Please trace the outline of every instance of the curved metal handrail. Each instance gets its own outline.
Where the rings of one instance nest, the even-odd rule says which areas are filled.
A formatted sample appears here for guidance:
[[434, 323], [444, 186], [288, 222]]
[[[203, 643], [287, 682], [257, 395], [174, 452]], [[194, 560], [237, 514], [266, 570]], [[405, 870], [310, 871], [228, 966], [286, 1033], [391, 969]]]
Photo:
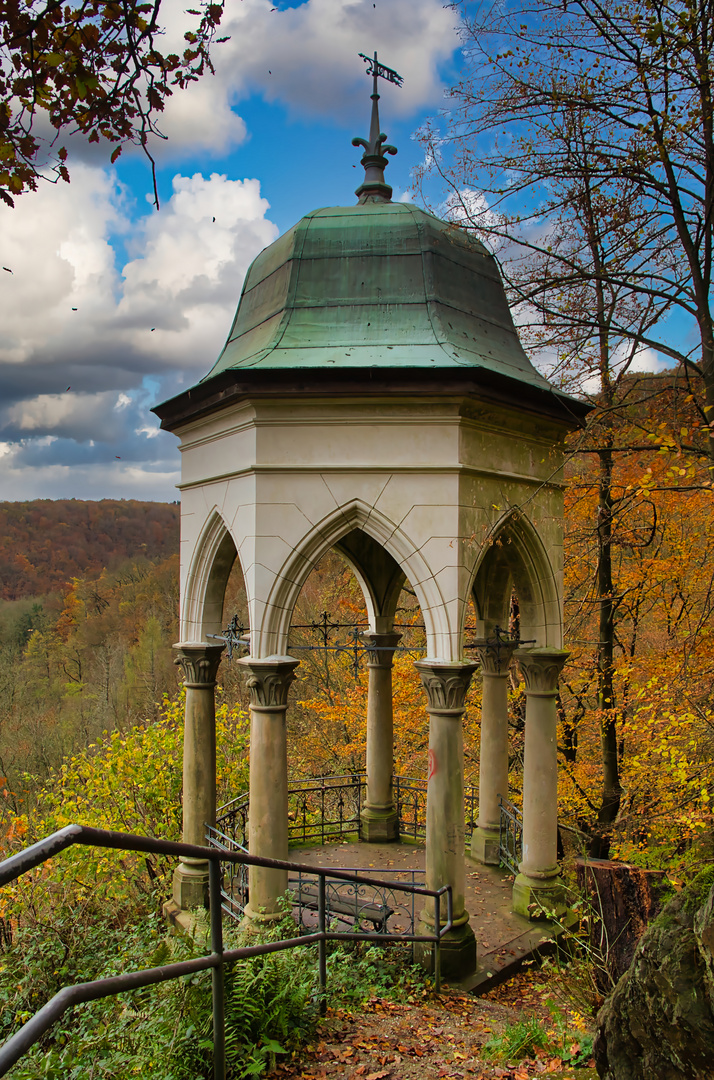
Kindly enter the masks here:
[[[377, 881], [346, 872], [254, 856], [241, 851], [231, 852], [200, 846], [71, 824], [0, 863], [0, 888], [75, 844], [121, 850], [187, 857], [207, 862], [209, 869], [210, 953], [204, 957], [64, 987], [17, 1032], [0, 1047], [0, 1077], [4, 1075], [71, 1006], [152, 985], [208, 969], [212, 970], [214, 1080], [225, 1080], [225, 1043], [223, 971], [225, 964], [249, 957], [314, 944], [318, 945], [320, 1010], [324, 1015], [326, 1000], [326, 942], [339, 939], [385, 941], [385, 934], [340, 932], [326, 926], [326, 878], [394, 887], [394, 882]], [[223, 948], [220, 862], [229, 862], [292, 871], [298, 870], [318, 876], [318, 928], [315, 932], [280, 941], [228, 950]], [[403, 883], [399, 890], [434, 898], [434, 934], [398, 936], [400, 940], [432, 943], [434, 947], [434, 970], [437, 993], [440, 988], [440, 940], [452, 926], [453, 911], [451, 886], [433, 890]], [[441, 925], [441, 897], [446, 898], [447, 920]]]

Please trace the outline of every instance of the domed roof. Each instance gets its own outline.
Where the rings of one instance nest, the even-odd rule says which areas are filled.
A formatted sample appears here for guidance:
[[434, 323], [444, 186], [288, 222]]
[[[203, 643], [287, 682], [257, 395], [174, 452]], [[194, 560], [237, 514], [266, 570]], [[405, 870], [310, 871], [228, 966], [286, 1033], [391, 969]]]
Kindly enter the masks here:
[[230, 334], [218, 361], [202, 382], [226, 372], [323, 369], [325, 373], [339, 369], [482, 369], [547, 391], [553, 389], [528, 360], [515, 329], [495, 260], [483, 245], [461, 229], [409, 204], [381, 200], [345, 207], [329, 207], [312, 212], [257, 256], [249, 269]]

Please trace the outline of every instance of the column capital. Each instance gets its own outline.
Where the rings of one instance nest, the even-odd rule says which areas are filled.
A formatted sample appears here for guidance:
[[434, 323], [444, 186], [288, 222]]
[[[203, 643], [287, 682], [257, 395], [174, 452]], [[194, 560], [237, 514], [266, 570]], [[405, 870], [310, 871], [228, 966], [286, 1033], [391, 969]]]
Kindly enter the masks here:
[[402, 636], [401, 634], [396, 632], [382, 633], [371, 631], [365, 631], [360, 636], [364, 642], [367, 650], [368, 660], [367, 667], [387, 668], [392, 667], [394, 652]]
[[472, 676], [479, 665], [473, 662], [453, 663], [442, 663], [437, 661], [422, 660], [414, 662], [428, 697], [428, 712], [461, 714], [464, 709], [466, 695]]
[[514, 656], [524, 680], [526, 693], [541, 696], [554, 696], [557, 692], [559, 675], [565, 662], [570, 655], [569, 651], [552, 648], [517, 649]]
[[479, 638], [473, 643], [477, 650], [483, 675], [506, 677], [514, 652], [519, 647], [516, 641], [501, 640], [497, 638]]
[[215, 686], [218, 668], [225, 645], [210, 645], [203, 643], [177, 643], [173, 647], [177, 654], [174, 659], [174, 663], [181, 668], [186, 688], [195, 689], [210, 689]]
[[248, 657], [238, 658], [237, 663], [245, 667], [249, 673], [247, 683], [251, 697], [251, 708], [259, 710], [263, 709], [273, 711], [287, 708], [289, 687], [296, 678], [295, 670], [298, 666], [300, 661], [288, 656], [283, 656], [263, 659], [255, 659]]

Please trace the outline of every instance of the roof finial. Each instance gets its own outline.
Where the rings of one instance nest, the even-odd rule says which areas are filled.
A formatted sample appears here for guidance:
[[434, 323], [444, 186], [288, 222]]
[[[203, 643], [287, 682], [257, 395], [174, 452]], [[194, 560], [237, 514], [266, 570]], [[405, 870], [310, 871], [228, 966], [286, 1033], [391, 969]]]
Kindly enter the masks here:
[[395, 155], [398, 151], [395, 147], [386, 143], [387, 136], [380, 131], [378, 105], [379, 97], [377, 80], [380, 76], [398, 86], [402, 86], [403, 80], [397, 72], [378, 62], [376, 50], [372, 59], [364, 54], [358, 54], [368, 64], [367, 73], [373, 75], [372, 107], [369, 142], [356, 136], [352, 141], [353, 146], [362, 146], [365, 152], [360, 160], [365, 169], [365, 179], [355, 192], [361, 205], [367, 202], [387, 202], [391, 200], [392, 189], [384, 180], [384, 169], [388, 163], [385, 154]]

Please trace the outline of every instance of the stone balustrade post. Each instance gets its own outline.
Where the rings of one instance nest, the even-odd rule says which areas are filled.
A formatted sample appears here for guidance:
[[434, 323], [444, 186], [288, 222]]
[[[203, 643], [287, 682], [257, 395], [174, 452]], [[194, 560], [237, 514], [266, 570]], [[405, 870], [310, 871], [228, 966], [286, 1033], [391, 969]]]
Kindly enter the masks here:
[[[185, 705], [183, 761], [183, 842], [206, 847], [206, 825], [215, 825], [216, 797], [215, 682], [224, 645], [209, 645], [202, 643], [179, 643], [173, 647], [177, 654], [174, 662], [181, 668], [186, 692]], [[208, 861], [183, 857], [173, 875], [173, 915], [178, 908], [183, 912], [208, 903]]]
[[[453, 928], [442, 938], [442, 975], [455, 978], [476, 968], [476, 941], [465, 906], [465, 832], [463, 734], [462, 720], [465, 709], [465, 698], [473, 672], [478, 666], [474, 663], [452, 663], [424, 660], [415, 663], [428, 697], [429, 730], [426, 859], [426, 886], [436, 890], [447, 884], [452, 886], [453, 906]], [[435, 922], [434, 903], [429, 899], [420, 915], [419, 923], [423, 932], [433, 933]], [[426, 967], [431, 965], [432, 945], [417, 943], [416, 955]], [[441, 907], [440, 917], [442, 924], [448, 920], [445, 900]]]
[[360, 838], [368, 842], [395, 841], [399, 839], [399, 819], [393, 792], [393, 722], [392, 671], [394, 652], [402, 635], [396, 633], [378, 633], [369, 631], [361, 635], [367, 647], [369, 680], [368, 685], [366, 756], [367, 788], [365, 804], [360, 815]]
[[565, 651], [551, 648], [523, 648], [514, 654], [525, 683], [526, 705], [523, 798], [523, 853], [513, 890], [513, 911], [528, 917], [542, 917], [544, 912], [554, 911], [560, 914], [564, 909], [564, 895], [557, 857], [557, 714], [556, 703], [559, 674], [569, 654]]
[[476, 642], [482, 673], [482, 705], [479, 772], [479, 809], [477, 827], [472, 834], [471, 856], [484, 865], [498, 865], [500, 861], [499, 848], [500, 815], [499, 797], [508, 798], [508, 673], [513, 652], [517, 646], [515, 642], [480, 639]]
[[[237, 660], [249, 671], [248, 685], [251, 696], [249, 839], [250, 855], [283, 860], [288, 859], [288, 792], [286, 714], [289, 688], [296, 677], [295, 671], [300, 661], [282, 655], [261, 660], [248, 657]], [[288, 887], [287, 871], [251, 866], [249, 870], [249, 901], [244, 914], [249, 925], [281, 919], [280, 901]]]

